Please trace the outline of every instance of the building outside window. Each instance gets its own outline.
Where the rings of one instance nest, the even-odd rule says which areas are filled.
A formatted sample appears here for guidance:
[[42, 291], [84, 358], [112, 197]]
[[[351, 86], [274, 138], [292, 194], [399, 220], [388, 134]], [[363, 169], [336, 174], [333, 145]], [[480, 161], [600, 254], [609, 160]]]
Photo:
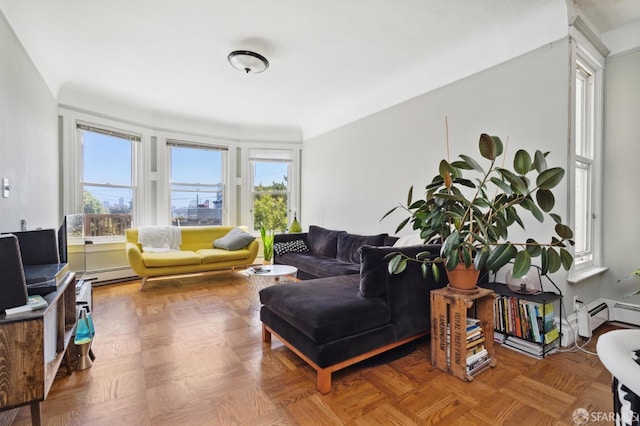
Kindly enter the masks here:
[[81, 144], [81, 182], [83, 211], [85, 215], [85, 237], [107, 237], [124, 235], [126, 229], [131, 227], [136, 206], [134, 202], [136, 190], [135, 168], [137, 151], [140, 140], [138, 136], [86, 125], [78, 124], [77, 128]]
[[253, 229], [258, 230], [262, 224], [269, 230], [284, 232], [288, 227], [289, 220], [288, 216], [291, 190], [290, 179], [291, 173], [292, 155], [291, 151], [283, 150], [250, 149], [249, 154], [251, 167], [252, 197], [251, 206]]
[[224, 196], [224, 172], [226, 157], [226, 148], [217, 147], [172, 140], [167, 140], [170, 153], [170, 215], [172, 224], [193, 226], [206, 225], [222, 225], [225, 201]]

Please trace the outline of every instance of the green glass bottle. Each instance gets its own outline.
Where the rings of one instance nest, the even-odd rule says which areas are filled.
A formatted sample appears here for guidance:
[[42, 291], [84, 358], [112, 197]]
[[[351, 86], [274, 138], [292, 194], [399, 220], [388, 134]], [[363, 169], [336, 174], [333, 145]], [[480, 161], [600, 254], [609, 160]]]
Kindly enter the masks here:
[[298, 233], [302, 232], [302, 228], [300, 224], [297, 219], [297, 217], [294, 213], [294, 218], [290, 226], [290, 232], [293, 233]]

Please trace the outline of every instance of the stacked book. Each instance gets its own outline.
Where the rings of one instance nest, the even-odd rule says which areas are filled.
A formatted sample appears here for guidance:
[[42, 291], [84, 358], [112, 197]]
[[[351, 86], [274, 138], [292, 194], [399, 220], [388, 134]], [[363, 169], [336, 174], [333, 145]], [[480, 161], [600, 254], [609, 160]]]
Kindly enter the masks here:
[[560, 340], [559, 332], [555, 323], [553, 303], [541, 303], [504, 295], [496, 297], [494, 305], [494, 315], [495, 327], [494, 339], [509, 348], [539, 359], [558, 348]]
[[560, 339], [556, 339], [551, 343], [547, 345], [543, 345], [508, 335], [502, 345], [516, 351], [533, 357], [541, 360], [545, 355], [558, 350]]
[[466, 370], [468, 374], [472, 375], [480, 370], [490, 364], [491, 360], [488, 352], [485, 347], [484, 342], [485, 339], [478, 319], [471, 318], [467, 318], [467, 332], [466, 347], [467, 351], [466, 364]]

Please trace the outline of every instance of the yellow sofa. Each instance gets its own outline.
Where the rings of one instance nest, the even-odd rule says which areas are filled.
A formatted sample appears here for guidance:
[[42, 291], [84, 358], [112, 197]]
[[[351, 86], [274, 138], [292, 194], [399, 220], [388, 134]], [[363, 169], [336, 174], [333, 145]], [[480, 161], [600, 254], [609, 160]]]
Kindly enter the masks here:
[[[149, 277], [229, 269], [236, 267], [251, 265], [257, 256], [259, 244], [257, 240], [252, 241], [248, 246], [238, 250], [226, 250], [213, 247], [213, 241], [224, 236], [235, 227], [227, 226], [188, 226], [180, 228], [182, 241], [180, 251], [162, 252], [143, 252], [142, 248], [138, 241], [138, 229], [126, 229], [126, 252], [129, 263], [133, 271], [142, 278], [141, 291]], [[242, 230], [247, 231], [247, 226], [238, 226]]]

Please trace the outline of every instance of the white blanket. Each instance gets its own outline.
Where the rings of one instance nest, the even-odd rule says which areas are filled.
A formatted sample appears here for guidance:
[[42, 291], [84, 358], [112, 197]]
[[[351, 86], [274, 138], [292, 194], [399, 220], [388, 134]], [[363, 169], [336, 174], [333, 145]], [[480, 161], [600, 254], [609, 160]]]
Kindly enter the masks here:
[[151, 226], [142, 226], [138, 228], [138, 241], [142, 246], [143, 251], [150, 252], [163, 252], [178, 251], [182, 242], [181, 237], [181, 228], [169, 225], [153, 225]]

